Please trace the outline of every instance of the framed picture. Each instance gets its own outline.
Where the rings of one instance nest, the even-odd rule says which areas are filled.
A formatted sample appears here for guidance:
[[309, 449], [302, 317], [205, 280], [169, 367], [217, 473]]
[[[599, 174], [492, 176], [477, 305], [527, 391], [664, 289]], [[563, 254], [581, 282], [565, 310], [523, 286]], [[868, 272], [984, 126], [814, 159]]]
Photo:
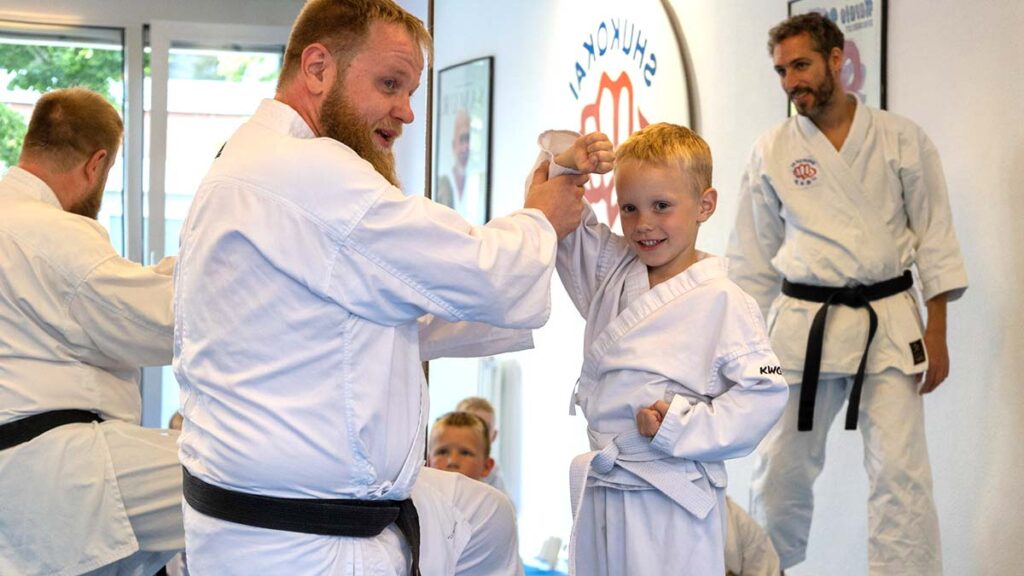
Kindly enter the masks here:
[[438, 96], [432, 198], [436, 201], [453, 208], [472, 224], [485, 224], [490, 217], [491, 159], [491, 125], [493, 57], [486, 57], [459, 64], [440, 70], [438, 80]]
[[[819, 12], [836, 23], [845, 36], [844, 61], [841, 77], [846, 92], [855, 96], [864, 104], [883, 110], [886, 106], [886, 41], [887, 0], [863, 0], [855, 2], [848, 0], [789, 0], [789, 16], [813, 12]], [[790, 115], [795, 114], [795, 107], [790, 103]]]

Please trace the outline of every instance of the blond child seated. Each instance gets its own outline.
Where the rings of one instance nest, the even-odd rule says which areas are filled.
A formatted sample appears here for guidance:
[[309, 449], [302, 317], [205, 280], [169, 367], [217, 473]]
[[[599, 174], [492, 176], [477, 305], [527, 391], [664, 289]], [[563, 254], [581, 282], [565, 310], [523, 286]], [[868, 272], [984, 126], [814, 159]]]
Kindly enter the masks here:
[[[556, 268], [569, 296], [586, 321], [583, 365], [573, 400], [586, 416], [592, 452], [576, 457], [570, 473], [575, 520], [570, 545], [570, 573], [592, 576], [631, 574], [724, 574], [725, 459], [749, 454], [782, 414], [788, 393], [756, 302], [727, 278], [725, 260], [695, 249], [698, 228], [716, 211], [717, 193], [711, 185], [712, 160], [708, 145], [688, 128], [656, 123], [632, 135], [616, 152], [614, 177], [623, 235], [615, 234], [586, 206], [580, 228], [559, 242]], [[540, 145], [553, 161], [548, 174], [601, 171], [593, 161], [594, 149], [611, 148], [604, 135], [548, 132], [540, 137]]]
[[[465, 398], [458, 403], [455, 410], [459, 412], [468, 412], [478, 417], [486, 423], [490, 433], [489, 440], [492, 447], [496, 441], [499, 432], [495, 422], [496, 416], [494, 407], [486, 398], [475, 396]], [[511, 495], [506, 487], [499, 463], [496, 459], [490, 473], [481, 480], [502, 492], [511, 499]]]
[[488, 425], [483, 419], [471, 413], [455, 411], [447, 413], [436, 420], [431, 431], [428, 451], [429, 455], [428, 467], [460, 473], [473, 479], [483, 481], [491, 472], [494, 466], [494, 461], [490, 454], [490, 434]]

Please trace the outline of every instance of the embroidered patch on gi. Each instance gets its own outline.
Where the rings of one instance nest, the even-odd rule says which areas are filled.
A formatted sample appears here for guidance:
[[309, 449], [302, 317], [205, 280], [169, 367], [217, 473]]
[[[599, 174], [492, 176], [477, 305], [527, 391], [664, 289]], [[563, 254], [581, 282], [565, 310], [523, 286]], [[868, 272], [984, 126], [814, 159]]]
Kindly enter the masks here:
[[794, 178], [794, 182], [797, 186], [806, 187], [816, 182], [818, 177], [819, 171], [818, 163], [812, 158], [803, 158], [795, 160], [791, 164], [791, 170]]
[[926, 358], [925, 350], [921, 339], [914, 341], [909, 344], [913, 359], [915, 365], [925, 362]]

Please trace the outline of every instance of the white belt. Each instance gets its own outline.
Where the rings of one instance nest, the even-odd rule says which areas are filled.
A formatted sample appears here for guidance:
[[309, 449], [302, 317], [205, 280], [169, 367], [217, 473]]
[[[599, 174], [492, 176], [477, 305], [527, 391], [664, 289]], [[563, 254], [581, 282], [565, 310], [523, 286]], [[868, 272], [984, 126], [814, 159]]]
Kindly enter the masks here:
[[596, 477], [610, 473], [615, 465], [627, 470], [667, 496], [696, 517], [702, 519], [706, 518], [717, 502], [717, 496], [711, 486], [722, 488], [727, 485], [727, 477], [724, 465], [720, 462], [706, 463], [693, 461], [693, 467], [688, 471], [680, 470], [680, 459], [672, 458], [654, 449], [649, 439], [633, 431], [617, 435], [602, 450], [589, 452], [578, 456], [573, 460], [570, 470], [570, 488], [574, 519], [578, 514], [588, 478], [592, 475]]

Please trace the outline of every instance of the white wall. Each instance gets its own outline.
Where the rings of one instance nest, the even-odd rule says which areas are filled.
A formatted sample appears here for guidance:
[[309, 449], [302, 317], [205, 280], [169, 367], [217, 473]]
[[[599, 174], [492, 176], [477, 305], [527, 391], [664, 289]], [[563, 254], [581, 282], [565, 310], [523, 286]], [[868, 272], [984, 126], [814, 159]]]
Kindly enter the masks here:
[[[1024, 215], [1024, 115], [1024, 68], [1021, 64], [1024, 6], [1011, 0], [967, 3], [950, 0], [902, 0], [890, 2], [888, 108], [920, 123], [937, 144], [945, 163], [955, 221], [972, 283], [964, 298], [950, 306], [951, 378], [926, 400], [930, 449], [933, 463], [947, 574], [959, 576], [1022, 573], [1018, 542], [1024, 535], [1024, 498], [1016, 486], [1024, 474], [1024, 390], [1019, 384], [1024, 365], [1018, 351], [1024, 348], [1024, 308], [1016, 298], [1024, 277], [1024, 229], [1016, 221]], [[673, 3], [682, 23], [695, 67], [703, 134], [716, 154], [715, 182], [721, 193], [718, 214], [701, 231], [702, 248], [722, 254], [730, 231], [740, 175], [754, 138], [783, 117], [785, 104], [765, 50], [766, 30], [786, 16], [786, 2], [677, 0]], [[544, 97], [560, 87], [557, 54], [544, 54], [545, 36], [559, 34], [563, 26], [544, 18], [544, 2], [499, 3], [445, 0], [437, 2], [435, 17], [437, 68], [477, 57], [495, 54], [494, 195], [492, 214], [503, 214], [520, 205], [522, 176], [533, 158], [536, 132], [558, 121], [548, 116]], [[818, 505], [808, 561], [787, 574], [852, 576], [866, 574], [866, 487], [859, 434], [833, 429], [827, 465], [817, 490]], [[558, 462], [549, 454], [570, 452], [582, 445], [568, 435], [582, 430], [563, 414], [578, 364], [579, 326], [556, 285], [556, 310], [549, 326], [537, 334], [537, 347], [523, 363], [536, 362], [545, 369], [523, 370], [529, 430], [544, 430], [543, 469], [524, 471], [537, 477], [524, 490], [559, 490], [567, 461]], [[528, 507], [521, 510], [524, 550], [539, 537], [533, 515], [540, 513], [548, 526], [559, 527], [564, 513], [557, 507], [538, 512]], [[744, 503], [749, 485], [750, 459], [732, 463], [731, 494]], [[578, 1], [580, 16], [588, 16], [588, 2]]]

